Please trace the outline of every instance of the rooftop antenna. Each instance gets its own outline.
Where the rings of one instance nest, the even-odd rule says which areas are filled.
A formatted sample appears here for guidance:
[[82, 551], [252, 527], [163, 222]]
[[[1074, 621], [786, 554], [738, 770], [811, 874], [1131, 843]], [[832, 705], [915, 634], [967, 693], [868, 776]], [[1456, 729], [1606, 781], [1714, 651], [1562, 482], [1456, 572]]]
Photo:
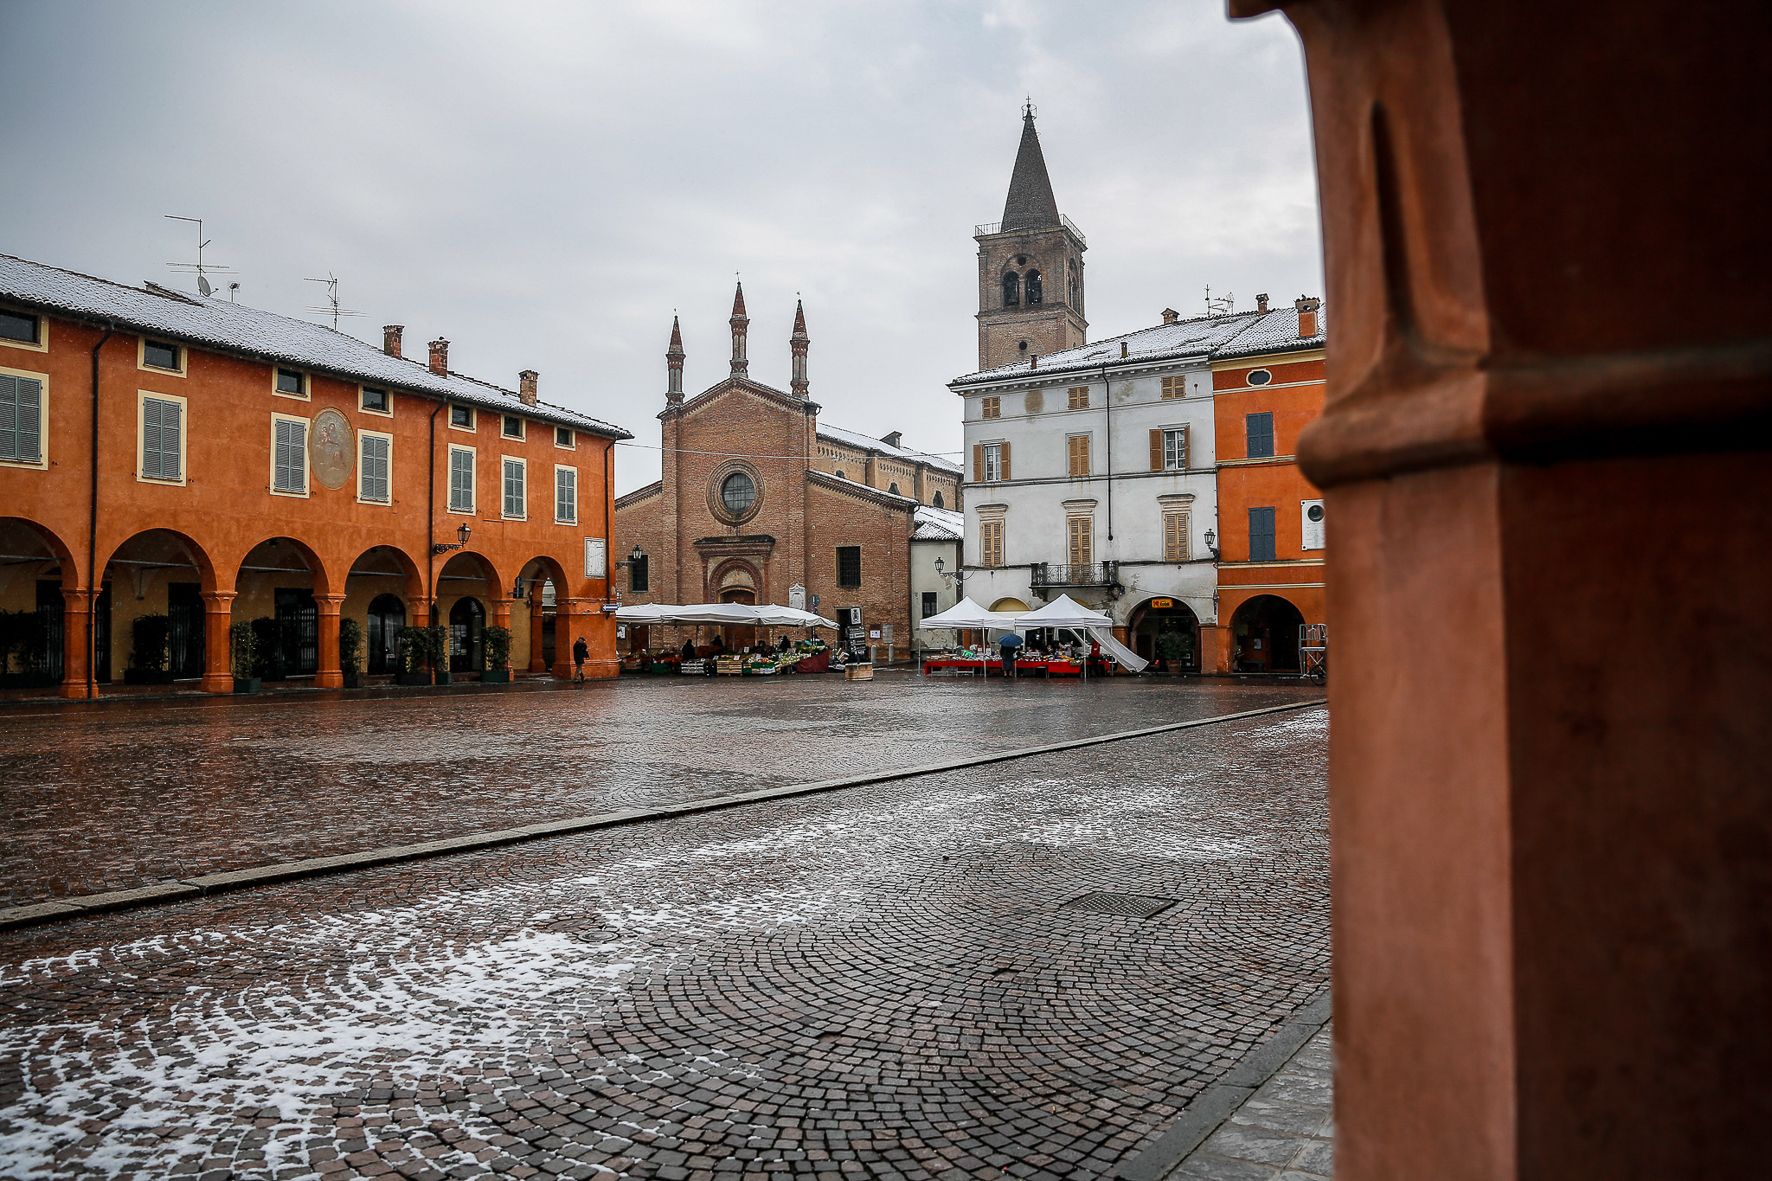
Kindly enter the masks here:
[[208, 296], [212, 293], [212, 287], [206, 276], [206, 272], [233, 273], [233, 268], [217, 264], [205, 264], [203, 256], [204, 248], [211, 242], [203, 237], [203, 219], [176, 215], [162, 215], [167, 219], [184, 221], [195, 225], [197, 238], [197, 259], [195, 263], [171, 262], [167, 264], [170, 269], [184, 273], [195, 273], [197, 277], [197, 285], [201, 295]]
[[330, 315], [332, 321], [331, 326], [336, 332], [340, 317], [361, 315], [359, 311], [341, 308], [338, 297], [338, 279], [329, 271], [327, 278], [306, 278], [305, 281], [320, 283], [325, 285], [327, 290], [326, 304], [318, 306], [310, 306], [308, 310]]
[[1228, 314], [1234, 311], [1234, 293], [1228, 292], [1216, 299], [1212, 296], [1210, 285], [1205, 286], [1205, 301], [1208, 315]]

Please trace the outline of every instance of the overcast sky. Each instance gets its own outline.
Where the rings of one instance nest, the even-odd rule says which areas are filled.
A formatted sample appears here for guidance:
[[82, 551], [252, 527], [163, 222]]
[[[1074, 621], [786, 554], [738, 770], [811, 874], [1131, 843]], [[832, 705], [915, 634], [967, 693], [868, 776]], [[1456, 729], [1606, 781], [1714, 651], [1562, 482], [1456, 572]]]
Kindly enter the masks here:
[[194, 229], [161, 214], [201, 216], [212, 243], [206, 259], [234, 267], [243, 303], [310, 319], [324, 292], [303, 277], [337, 274], [349, 333], [378, 343], [382, 323], [405, 323], [408, 356], [439, 334], [451, 339], [451, 368], [513, 388], [520, 368], [539, 369], [543, 398], [627, 426], [638, 444], [618, 451], [619, 491], [654, 480], [670, 317], [682, 313], [690, 392], [725, 376], [733, 277], [742, 271], [751, 321], [751, 376], [786, 388], [794, 295], [806, 299], [812, 392], [827, 422], [943, 453], [960, 451], [959, 408], [944, 382], [976, 367], [976, 224], [999, 219], [1029, 93], [1060, 208], [1084, 231], [1091, 339], [1154, 324], [1164, 306], [1201, 314], [1206, 284], [1249, 308], [1257, 291], [1285, 300], [1323, 288], [1302, 54], [1283, 19], [1227, 22], [1222, 0], [1097, 4], [1049, 2], [486, 3], [482, 2], [172, 3], [0, 0], [0, 91], [10, 112], [2, 251], [123, 281], [190, 284], [165, 264], [194, 257]]

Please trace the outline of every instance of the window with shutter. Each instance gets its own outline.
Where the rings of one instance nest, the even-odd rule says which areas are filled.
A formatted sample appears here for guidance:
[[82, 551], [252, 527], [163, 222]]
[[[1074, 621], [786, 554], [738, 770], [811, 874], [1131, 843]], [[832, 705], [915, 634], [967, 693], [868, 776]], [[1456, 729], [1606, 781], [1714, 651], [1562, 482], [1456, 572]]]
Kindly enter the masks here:
[[994, 419], [1000, 417], [1001, 405], [1000, 396], [986, 396], [981, 399], [981, 417], [987, 419]]
[[980, 565], [989, 568], [1001, 567], [1004, 562], [1004, 521], [1000, 519], [991, 519], [980, 522]]
[[1011, 451], [1010, 444], [1006, 441], [999, 444], [1000, 466], [1000, 472], [999, 479], [1006, 481], [1011, 480]]
[[1275, 455], [1275, 446], [1273, 416], [1271, 411], [1246, 415], [1246, 456], [1250, 458], [1269, 457]]
[[1163, 466], [1166, 471], [1185, 471], [1188, 464], [1188, 429], [1183, 427], [1163, 430]]
[[1067, 409], [1073, 410], [1089, 408], [1090, 402], [1089, 389], [1086, 385], [1078, 387], [1072, 387], [1067, 390]]
[[526, 493], [526, 465], [523, 460], [506, 457], [502, 462], [503, 482], [503, 516], [508, 519], [525, 519], [527, 506]]
[[42, 381], [15, 375], [0, 375], [0, 461], [13, 463], [38, 464], [43, 461], [42, 434], [43, 403]]
[[475, 453], [473, 449], [451, 446], [449, 454], [449, 511], [459, 513], [473, 513], [475, 509]]
[[1190, 529], [1190, 513], [1185, 510], [1171, 510], [1163, 513], [1165, 561], [1178, 562], [1190, 560], [1191, 556]]
[[143, 395], [141, 406], [141, 436], [142, 452], [140, 468], [141, 479], [175, 481], [183, 480], [182, 463], [183, 404], [177, 400]]
[[1004, 478], [1004, 456], [1008, 446], [1003, 443], [983, 444], [981, 465], [982, 469], [980, 482], [986, 483], [999, 481]]
[[307, 495], [306, 437], [308, 423], [303, 419], [278, 417], [273, 420], [273, 492], [294, 495]]
[[1092, 544], [1093, 522], [1092, 517], [1070, 516], [1067, 520], [1067, 528], [1069, 563], [1073, 566], [1087, 566], [1093, 563], [1093, 548]]
[[1276, 556], [1275, 531], [1275, 509], [1271, 507], [1249, 508], [1250, 561], [1273, 561]]
[[1172, 400], [1184, 397], [1186, 393], [1186, 376], [1176, 375], [1162, 378], [1161, 385], [1161, 399], [1166, 400]]
[[576, 469], [564, 466], [555, 468], [556, 480], [556, 495], [555, 522], [562, 524], [575, 524], [577, 519], [576, 507], [577, 501], [576, 478]]
[[1091, 463], [1090, 448], [1091, 436], [1085, 434], [1067, 436], [1068, 474], [1073, 478], [1088, 477], [1091, 473]]
[[363, 501], [386, 504], [391, 502], [391, 436], [364, 431], [359, 433], [360, 462], [359, 467], [359, 496]]

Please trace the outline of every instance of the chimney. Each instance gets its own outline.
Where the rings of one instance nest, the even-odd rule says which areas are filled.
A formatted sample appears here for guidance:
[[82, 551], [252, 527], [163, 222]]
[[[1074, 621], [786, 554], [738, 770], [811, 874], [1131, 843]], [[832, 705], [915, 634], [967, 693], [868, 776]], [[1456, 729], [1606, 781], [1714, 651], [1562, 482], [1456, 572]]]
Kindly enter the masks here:
[[449, 342], [444, 338], [439, 338], [429, 342], [429, 370], [439, 376], [446, 376], [448, 371], [447, 355]]
[[519, 396], [522, 403], [527, 406], [534, 406], [537, 401], [537, 392], [538, 372], [533, 370], [524, 370], [519, 372]]
[[1030, 353], [1029, 357], [1030, 361], [1030, 369], [1037, 369], [1038, 357], [1038, 353]]
[[384, 336], [383, 350], [386, 355], [396, 358], [402, 357], [402, 341], [403, 325], [392, 324], [385, 325], [383, 330]]
[[1257, 304], [1257, 311], [1260, 313], [1265, 313], [1269, 311], [1269, 293], [1261, 293], [1256, 296]]
[[881, 437], [881, 441], [890, 447], [897, 448], [901, 447], [902, 432], [896, 430]]
[[1318, 313], [1322, 302], [1318, 298], [1300, 296], [1295, 302], [1299, 322], [1298, 335], [1301, 340], [1311, 338], [1319, 335], [1319, 318]]
[[1178, 323], [1180, 318], [1178, 312], [1172, 308], [1165, 308], [1161, 314], [1163, 324], [1170, 325]]
[[1129, 356], [1129, 344], [1124, 340], [1120, 342], [1120, 357], [1126, 360]]

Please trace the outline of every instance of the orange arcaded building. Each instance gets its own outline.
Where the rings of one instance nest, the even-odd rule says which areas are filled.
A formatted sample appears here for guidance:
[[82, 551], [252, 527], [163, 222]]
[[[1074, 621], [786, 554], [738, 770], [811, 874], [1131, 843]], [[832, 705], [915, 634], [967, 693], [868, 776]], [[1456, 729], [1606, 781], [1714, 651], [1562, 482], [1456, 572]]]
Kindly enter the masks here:
[[366, 675], [393, 674], [402, 627], [447, 624], [449, 670], [465, 676], [488, 671], [486, 628], [509, 628], [511, 669], [568, 675], [574, 638], [588, 640], [591, 676], [617, 673], [608, 563], [614, 442], [628, 432], [539, 400], [533, 371], [511, 392], [448, 370], [446, 339], [431, 341], [426, 364], [402, 357], [402, 328], [388, 326], [381, 349], [317, 325], [151, 284], [138, 288], [0, 255], [0, 609], [7, 624], [9, 677], [53, 681], [65, 697], [93, 697], [135, 668], [220, 693], [234, 689], [229, 625], [258, 620], [276, 674], [339, 687], [341, 620], [361, 626]]
[[1218, 468], [1218, 619], [1226, 621], [1204, 645], [1218, 672], [1298, 672], [1299, 627], [1325, 623], [1325, 518], [1321, 494], [1304, 476], [1296, 461], [1297, 442], [1303, 429], [1321, 415], [1325, 397], [1325, 323], [1320, 299], [1302, 298], [1296, 301], [1299, 341], [1314, 341], [1314, 346], [1238, 354], [1214, 353], [1212, 364], [1213, 406]]

